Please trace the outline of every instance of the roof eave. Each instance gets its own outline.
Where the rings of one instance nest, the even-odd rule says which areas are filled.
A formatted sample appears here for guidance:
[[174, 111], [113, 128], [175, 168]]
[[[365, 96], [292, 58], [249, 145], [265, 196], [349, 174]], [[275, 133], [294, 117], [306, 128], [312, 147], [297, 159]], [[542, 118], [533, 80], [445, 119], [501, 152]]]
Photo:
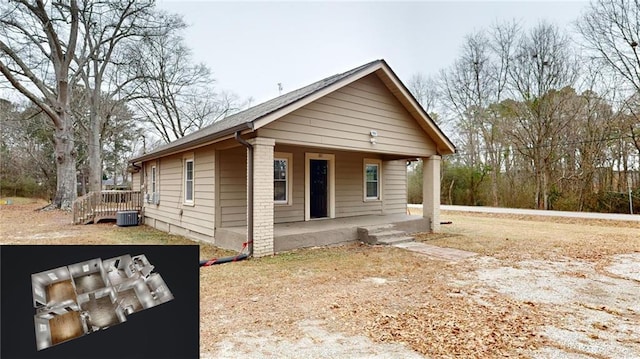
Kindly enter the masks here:
[[208, 144], [218, 142], [226, 137], [234, 134], [239, 131], [253, 130], [252, 122], [246, 122], [228, 129], [200, 138], [175, 146], [171, 146], [165, 149], [143, 155], [129, 160], [129, 163], [138, 163], [147, 161], [196, 148]]
[[[401, 94], [407, 102], [410, 107], [411, 112], [420, 117], [436, 138], [433, 139], [436, 141], [436, 151], [438, 155], [445, 155], [454, 154], [456, 151], [456, 147], [446, 135], [442, 131], [415, 98], [411, 92], [406, 87], [387, 63], [383, 59], [383, 65], [381, 68], [394, 86]], [[399, 98], [400, 102], [404, 104], [403, 100]]]

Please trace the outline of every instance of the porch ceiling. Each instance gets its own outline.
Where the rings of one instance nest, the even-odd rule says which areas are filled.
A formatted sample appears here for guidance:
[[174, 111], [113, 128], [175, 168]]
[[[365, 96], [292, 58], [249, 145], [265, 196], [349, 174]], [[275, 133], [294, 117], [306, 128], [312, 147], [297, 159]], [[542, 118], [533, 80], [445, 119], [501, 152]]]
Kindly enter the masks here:
[[415, 160], [421, 157], [415, 154], [390, 154], [383, 152], [379, 152], [372, 150], [368, 151], [346, 147], [328, 146], [318, 146], [311, 144], [302, 145], [281, 140], [276, 139], [275, 144], [274, 151], [279, 152], [288, 152], [292, 148], [301, 148], [307, 151], [314, 151], [322, 153], [338, 153], [342, 152], [347, 153], [374, 153], [380, 155], [383, 160]]

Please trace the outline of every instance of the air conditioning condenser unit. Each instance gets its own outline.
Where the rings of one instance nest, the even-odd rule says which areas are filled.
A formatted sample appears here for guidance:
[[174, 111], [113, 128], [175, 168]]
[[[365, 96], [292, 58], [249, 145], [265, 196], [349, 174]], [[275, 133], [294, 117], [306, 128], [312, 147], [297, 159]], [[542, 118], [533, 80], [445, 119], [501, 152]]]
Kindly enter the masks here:
[[138, 224], [138, 212], [136, 211], [118, 211], [116, 215], [116, 222], [117, 226], [137, 226]]

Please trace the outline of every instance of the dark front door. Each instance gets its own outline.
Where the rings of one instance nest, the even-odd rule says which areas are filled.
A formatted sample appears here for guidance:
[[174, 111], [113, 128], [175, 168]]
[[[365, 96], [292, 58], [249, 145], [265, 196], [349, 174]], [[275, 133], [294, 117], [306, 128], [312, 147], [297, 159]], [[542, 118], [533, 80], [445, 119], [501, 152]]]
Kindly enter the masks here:
[[328, 161], [326, 160], [310, 159], [310, 218], [323, 218], [327, 217], [328, 201]]

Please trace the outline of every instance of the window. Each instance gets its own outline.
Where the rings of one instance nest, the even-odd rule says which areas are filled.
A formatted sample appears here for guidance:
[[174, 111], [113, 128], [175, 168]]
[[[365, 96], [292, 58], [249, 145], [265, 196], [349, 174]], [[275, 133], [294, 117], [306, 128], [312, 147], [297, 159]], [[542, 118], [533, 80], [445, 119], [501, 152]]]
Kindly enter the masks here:
[[193, 159], [189, 159], [185, 161], [185, 181], [184, 185], [185, 191], [184, 190], [185, 195], [184, 199], [186, 203], [193, 203], [194, 197], [194, 163]]
[[46, 332], [47, 330], [47, 326], [44, 324], [40, 323], [39, 326], [39, 330], [42, 332]]
[[274, 153], [274, 203], [279, 204], [291, 204], [291, 177], [292, 155], [288, 153]]
[[156, 166], [152, 166], [151, 171], [151, 191], [152, 193], [156, 193]]
[[379, 160], [365, 159], [364, 168], [364, 194], [365, 200], [381, 200], [380, 191], [380, 177], [381, 161]]
[[87, 264], [83, 265], [82, 268], [83, 272], [88, 272], [89, 270], [89, 265]]

